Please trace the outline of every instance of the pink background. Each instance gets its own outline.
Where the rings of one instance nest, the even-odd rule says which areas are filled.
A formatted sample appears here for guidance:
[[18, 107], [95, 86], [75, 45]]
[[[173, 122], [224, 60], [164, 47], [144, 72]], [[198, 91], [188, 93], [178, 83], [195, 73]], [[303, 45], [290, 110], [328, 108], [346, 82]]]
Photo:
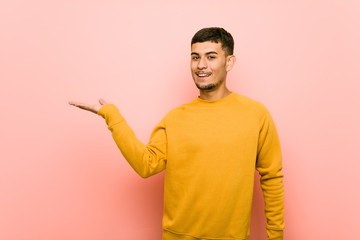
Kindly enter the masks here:
[[[67, 105], [68, 100], [78, 100], [91, 103], [102, 97], [118, 106], [140, 139], [146, 143], [153, 128], [169, 110], [196, 97], [198, 93], [192, 82], [189, 65], [190, 55], [190, 38], [202, 27], [221, 26], [231, 32], [235, 40], [236, 65], [227, 78], [230, 89], [262, 102], [268, 107], [277, 125], [283, 149], [286, 197], [285, 240], [320, 240], [359, 239], [360, 215], [359, 203], [360, 163], [359, 148], [360, 94], [360, 2], [355, 0], [321, 1], [133, 1], [97, 0], [79, 1], [23, 1], [13, 0], [0, 2], [0, 93], [1, 101], [0, 148], [0, 240], [42, 240], [55, 239], [118, 240], [160, 239], [163, 201], [163, 173], [145, 180], [136, 175], [118, 151], [102, 118]], [[251, 229], [252, 239], [265, 239], [265, 222], [261, 189], [256, 184]]]

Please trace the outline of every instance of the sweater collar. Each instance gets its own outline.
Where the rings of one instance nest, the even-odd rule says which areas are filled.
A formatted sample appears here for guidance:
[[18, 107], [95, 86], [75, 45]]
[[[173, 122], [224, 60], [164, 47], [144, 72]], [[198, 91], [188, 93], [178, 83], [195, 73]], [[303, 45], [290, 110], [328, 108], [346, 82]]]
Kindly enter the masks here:
[[220, 103], [225, 102], [231, 99], [235, 96], [235, 93], [233, 92], [232, 91], [229, 95], [223, 98], [215, 100], [206, 100], [202, 99], [199, 97], [198, 96], [196, 100], [194, 100], [198, 103], [207, 104], [216, 104]]

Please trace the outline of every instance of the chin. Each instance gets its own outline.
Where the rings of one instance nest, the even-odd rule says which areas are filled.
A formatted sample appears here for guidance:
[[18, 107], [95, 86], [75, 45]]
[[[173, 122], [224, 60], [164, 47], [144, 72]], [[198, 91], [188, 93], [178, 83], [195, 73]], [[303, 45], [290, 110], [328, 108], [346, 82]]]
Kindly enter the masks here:
[[201, 85], [196, 83], [197, 88], [200, 90], [213, 90], [217, 88], [217, 85], [215, 84], [211, 84]]

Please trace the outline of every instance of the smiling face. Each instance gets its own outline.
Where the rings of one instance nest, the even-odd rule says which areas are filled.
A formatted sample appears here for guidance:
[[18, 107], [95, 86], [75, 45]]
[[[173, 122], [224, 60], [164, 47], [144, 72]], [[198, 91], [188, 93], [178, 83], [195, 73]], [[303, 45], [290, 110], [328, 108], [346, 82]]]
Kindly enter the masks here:
[[191, 70], [193, 79], [196, 85], [200, 91], [213, 91], [225, 87], [227, 72], [231, 70], [234, 62], [234, 55], [227, 55], [223, 49], [221, 43], [217, 43], [209, 41], [204, 42], [200, 42], [192, 44], [191, 49]]

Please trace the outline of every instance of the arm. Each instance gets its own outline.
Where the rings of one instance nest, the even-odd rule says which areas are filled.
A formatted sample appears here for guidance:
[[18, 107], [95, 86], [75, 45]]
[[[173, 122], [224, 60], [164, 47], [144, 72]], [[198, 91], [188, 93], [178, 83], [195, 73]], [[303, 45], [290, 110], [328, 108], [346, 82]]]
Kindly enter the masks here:
[[270, 113], [266, 110], [263, 118], [261, 122], [261, 127], [259, 135], [258, 153], [257, 157], [256, 168], [261, 176], [260, 180], [265, 202], [265, 213], [267, 221], [267, 235], [269, 240], [283, 240], [284, 219], [284, 203], [283, 198], [284, 198], [283, 175], [281, 172], [282, 168], [282, 159], [279, 139], [276, 128]]
[[146, 146], [137, 139], [133, 131], [127, 124], [125, 120], [121, 115], [115, 105], [109, 104], [104, 100], [100, 99], [98, 104], [88, 104], [74, 101], [70, 101], [69, 104], [77, 107], [97, 114], [103, 117], [106, 121], [114, 139], [117, 145], [125, 158], [136, 172], [142, 177], [148, 177], [162, 171], [166, 166], [166, 149], [167, 145], [166, 141], [165, 124], [164, 120], [160, 122], [158, 126], [154, 130], [152, 134], [148, 145]]
[[166, 165], [166, 141], [165, 124], [163, 120], [156, 126], [151, 135], [148, 145], [144, 145], [135, 135], [132, 129], [128, 125], [117, 109], [114, 104], [109, 104], [102, 107], [97, 113], [105, 119], [107, 124], [118, 147], [125, 158], [131, 166], [141, 177], [145, 178], [153, 175], [165, 169]]

